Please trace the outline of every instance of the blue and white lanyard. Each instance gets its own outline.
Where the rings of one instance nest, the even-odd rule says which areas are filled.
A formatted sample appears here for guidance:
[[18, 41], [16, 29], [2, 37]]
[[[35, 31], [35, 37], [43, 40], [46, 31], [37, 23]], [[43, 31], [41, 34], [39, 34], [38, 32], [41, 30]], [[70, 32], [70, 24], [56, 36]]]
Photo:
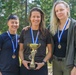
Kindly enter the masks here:
[[[13, 52], [14, 55], [15, 53], [18, 45], [17, 38], [17, 34], [15, 35], [16, 39], [16, 44], [14, 44], [14, 41], [13, 41], [9, 31], [7, 31], [7, 33], [12, 43], [13, 50], [12, 48]], [[15, 47], [15, 45], [16, 45], [16, 46]]]
[[68, 18], [63, 28], [61, 34], [60, 32], [60, 37], [59, 34], [59, 28], [58, 31], [58, 42], [60, 43], [62, 36], [63, 33], [67, 25], [68, 25], [69, 20]]
[[34, 37], [32, 27], [31, 29], [31, 33], [32, 39], [32, 43], [38, 43], [38, 41], [39, 31], [38, 31], [36, 36], [36, 40], [34, 40]]

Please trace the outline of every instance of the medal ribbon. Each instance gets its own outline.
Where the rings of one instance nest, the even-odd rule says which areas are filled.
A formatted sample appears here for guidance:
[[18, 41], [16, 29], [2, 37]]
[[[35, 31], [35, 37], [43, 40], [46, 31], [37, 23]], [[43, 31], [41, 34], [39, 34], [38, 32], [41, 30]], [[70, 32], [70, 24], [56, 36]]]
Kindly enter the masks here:
[[13, 54], [15, 54], [16, 49], [18, 45], [17, 40], [17, 34], [15, 35], [16, 39], [16, 45], [15, 47], [14, 41], [13, 41], [9, 31], [7, 31], [7, 33], [12, 43], [13, 50]]
[[60, 37], [59, 34], [59, 28], [58, 31], [58, 42], [60, 43], [62, 35], [67, 25], [68, 25], [69, 19], [68, 19], [65, 24], [63, 28], [61, 34], [60, 32]]
[[35, 41], [34, 38], [32, 27], [31, 29], [31, 33], [32, 39], [32, 43], [38, 43], [38, 42], [39, 30], [37, 33]]

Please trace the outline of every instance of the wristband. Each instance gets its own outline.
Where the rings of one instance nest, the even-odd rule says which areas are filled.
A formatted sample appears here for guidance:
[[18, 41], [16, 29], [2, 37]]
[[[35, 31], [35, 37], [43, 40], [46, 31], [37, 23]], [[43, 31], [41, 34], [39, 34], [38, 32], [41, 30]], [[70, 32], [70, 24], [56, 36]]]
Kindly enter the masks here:
[[46, 62], [43, 60], [42, 63], [44, 63], [45, 66]]

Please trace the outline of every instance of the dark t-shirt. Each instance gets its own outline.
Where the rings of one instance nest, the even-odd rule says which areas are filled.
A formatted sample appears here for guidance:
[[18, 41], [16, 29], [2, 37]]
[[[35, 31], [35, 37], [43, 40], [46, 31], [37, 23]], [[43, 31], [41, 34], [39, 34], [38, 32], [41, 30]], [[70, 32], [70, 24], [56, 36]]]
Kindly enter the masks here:
[[[60, 43], [61, 45], [61, 49], [58, 49], [59, 42], [58, 41], [58, 33], [55, 34], [54, 39], [54, 55], [58, 57], [65, 57], [66, 53], [67, 40], [68, 28], [67, 31], [66, 29], [62, 35]], [[59, 36], [61, 32], [62, 31], [59, 31]]]
[[[47, 44], [51, 44], [51, 35], [49, 31], [47, 30], [46, 29], [45, 34], [47, 36], [42, 36], [42, 34], [40, 32], [38, 38], [38, 43], [42, 44], [41, 45], [37, 50], [37, 52], [35, 56], [35, 61], [38, 62], [43, 62], [41, 61], [45, 58], [46, 54], [46, 48]], [[20, 43], [23, 43], [24, 47], [24, 59], [30, 61], [29, 56], [31, 52], [31, 49], [26, 45], [33, 42], [32, 41], [30, 29], [26, 30], [28, 31], [22, 30], [20, 37]], [[35, 38], [36, 38], [37, 33], [38, 31], [37, 30], [33, 30], [34, 39]]]
[[[17, 74], [17, 73], [19, 70], [19, 58], [18, 58], [19, 44], [18, 46], [15, 53], [16, 57], [15, 59], [12, 58], [13, 52], [12, 48], [13, 50], [12, 45], [12, 44], [10, 39], [6, 31], [5, 33], [1, 34], [0, 37], [0, 68], [2, 72], [12, 72]], [[15, 35], [12, 35], [11, 33], [12, 40], [14, 41], [14, 45], [16, 41]], [[18, 42], [19, 40], [19, 35], [17, 38]]]

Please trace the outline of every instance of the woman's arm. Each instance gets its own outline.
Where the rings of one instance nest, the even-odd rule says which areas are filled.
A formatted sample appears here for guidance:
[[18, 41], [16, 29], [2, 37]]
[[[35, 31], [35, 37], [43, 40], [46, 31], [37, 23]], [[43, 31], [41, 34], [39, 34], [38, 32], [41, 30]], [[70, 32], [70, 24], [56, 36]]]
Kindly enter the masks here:
[[0, 71], [0, 75], [2, 75], [2, 73]]
[[72, 70], [71, 71], [71, 75], [76, 75], [76, 24], [75, 22], [74, 31], [74, 48], [75, 46], [74, 51], [74, 66]]
[[36, 70], [40, 69], [41, 67], [45, 65], [45, 64], [50, 58], [52, 54], [52, 45], [51, 44], [47, 44], [48, 53], [47, 54], [41, 63], [35, 63], [39, 66], [36, 67]]
[[23, 54], [24, 49], [23, 51], [23, 45], [24, 44], [20, 43], [19, 54], [19, 56], [21, 60], [21, 63], [24, 59]]
[[28, 69], [29, 69], [28, 64], [29, 63], [31, 63], [25, 60], [24, 59], [23, 53], [24, 49], [23, 50], [23, 45], [24, 44], [20, 43], [19, 54], [20, 60], [21, 58], [21, 63]]
[[46, 56], [43, 61], [46, 62], [51, 58], [52, 54], [52, 44], [47, 44], [47, 48], [48, 52]]

